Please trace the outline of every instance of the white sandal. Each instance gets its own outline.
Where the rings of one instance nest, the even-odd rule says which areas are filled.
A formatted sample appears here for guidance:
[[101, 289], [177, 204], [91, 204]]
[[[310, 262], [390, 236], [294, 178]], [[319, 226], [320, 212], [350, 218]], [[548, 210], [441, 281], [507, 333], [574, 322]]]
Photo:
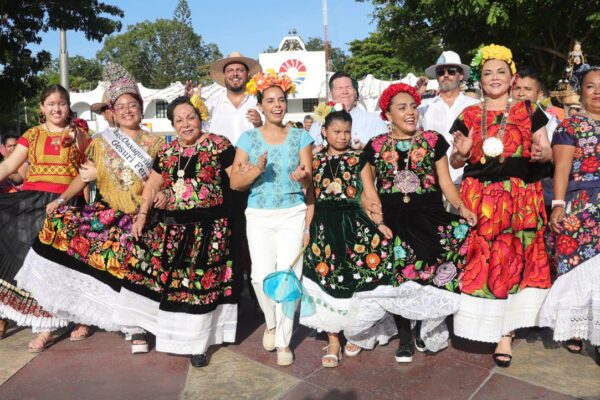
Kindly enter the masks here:
[[289, 348], [278, 348], [277, 351], [277, 364], [280, 366], [288, 366], [294, 363], [294, 358], [293, 354]]
[[264, 332], [262, 341], [263, 347], [266, 351], [271, 352], [275, 350], [276, 348], [275, 344], [276, 332], [273, 328], [271, 333], [269, 329], [266, 329]]
[[[361, 353], [362, 349], [360, 346], [355, 345], [351, 343], [347, 343], [344, 347], [344, 354], [348, 357], [354, 357]], [[356, 350], [349, 350], [348, 347], [349, 344], [356, 347], [358, 349]]]
[[[325, 368], [333, 368], [338, 366], [340, 361], [342, 358], [342, 347], [340, 343], [339, 345], [339, 349], [337, 354], [332, 354], [328, 353], [323, 356], [322, 357], [322, 366]], [[329, 348], [331, 346], [336, 346], [334, 345], [328, 345], [322, 349], [327, 352]], [[326, 363], [326, 361], [329, 361], [330, 359], [331, 361]]]

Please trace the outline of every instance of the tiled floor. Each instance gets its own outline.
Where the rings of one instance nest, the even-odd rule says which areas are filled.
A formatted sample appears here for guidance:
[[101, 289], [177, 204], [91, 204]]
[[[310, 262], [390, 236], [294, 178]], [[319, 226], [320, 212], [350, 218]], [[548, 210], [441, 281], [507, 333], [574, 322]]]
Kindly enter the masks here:
[[26, 352], [27, 341], [32, 337], [30, 330], [10, 330], [11, 334], [0, 343], [0, 400], [20, 399], [136, 399], [303, 399], [308, 400], [361, 399], [438, 399], [518, 400], [529, 399], [560, 400], [573, 399], [600, 400], [600, 370], [591, 357], [592, 347], [585, 354], [574, 355], [545, 338], [540, 338], [538, 333], [515, 343], [513, 366], [507, 369], [497, 369], [491, 359], [492, 346], [453, 338], [448, 349], [435, 355], [417, 353], [413, 363], [401, 365], [394, 362], [393, 356], [397, 341], [362, 353], [356, 358], [343, 358], [339, 367], [331, 369], [322, 368], [320, 360], [326, 342], [324, 336], [310, 337], [306, 328], [297, 326], [292, 344], [297, 360], [291, 367], [276, 367], [276, 353], [266, 353], [261, 347], [262, 318], [256, 315], [250, 306], [245, 305], [240, 312], [238, 343], [211, 349], [211, 362], [207, 368], [195, 369], [190, 367], [188, 358], [153, 352], [143, 355], [130, 355], [128, 344], [118, 334], [98, 332], [85, 341], [75, 342], [64, 339], [37, 357]]

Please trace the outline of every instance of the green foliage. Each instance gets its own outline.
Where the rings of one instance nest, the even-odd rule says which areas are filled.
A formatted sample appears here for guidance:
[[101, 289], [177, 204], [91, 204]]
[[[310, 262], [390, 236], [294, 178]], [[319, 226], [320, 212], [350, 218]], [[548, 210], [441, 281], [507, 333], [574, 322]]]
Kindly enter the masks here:
[[[75, 56], [68, 59], [70, 88], [74, 91], [89, 91], [95, 89], [99, 81], [102, 81], [102, 74], [103, 66], [97, 59], [87, 59], [81, 56]], [[45, 82], [45, 86], [53, 84], [60, 83], [59, 63], [58, 59], [54, 59], [49, 67], [45, 69], [41, 76]]]
[[559, 0], [541, 0], [537, 1], [517, 0], [465, 0], [457, 1], [435, 0], [371, 0], [375, 6], [374, 19], [378, 25], [378, 32], [396, 49], [400, 58], [418, 70], [422, 70], [433, 63], [442, 50], [454, 50], [460, 54], [464, 62], [468, 64], [474, 50], [482, 44], [500, 44], [511, 48], [518, 66], [527, 65], [540, 71], [549, 83], [554, 82], [560, 77], [564, 68], [567, 54], [576, 40], [580, 40], [590, 62], [596, 64], [600, 61], [600, 0], [567, 1]]
[[97, 57], [101, 62], [112, 61], [120, 63], [139, 81], [146, 87], [162, 88], [175, 81], [184, 81], [189, 80], [206, 82], [210, 63], [215, 60], [221, 58], [222, 54], [215, 43], [204, 44], [201, 36], [195, 33], [191, 25], [191, 14], [187, 5], [187, 1], [180, 1], [175, 11], [174, 19], [160, 19], [153, 22], [145, 21], [128, 27], [125, 33], [110, 37], [104, 42], [104, 47], [97, 53]]
[[380, 33], [375, 32], [363, 40], [355, 40], [349, 43], [351, 55], [345, 66], [345, 71], [358, 80], [362, 79], [368, 74], [372, 74], [375, 78], [385, 80], [395, 80], [401, 78], [413, 69], [400, 58], [395, 49], [389, 42], [385, 40]]
[[36, 54], [28, 47], [31, 43], [41, 44], [40, 33], [60, 29], [82, 31], [88, 40], [100, 41], [103, 37], [121, 29], [121, 23], [111, 17], [123, 17], [122, 9], [97, 0], [80, 1], [22, 0], [2, 0], [0, 4], [0, 71], [0, 97], [11, 101], [0, 102], [0, 112], [6, 113], [0, 117], [0, 127], [16, 129], [16, 109], [20, 99], [37, 97], [46, 81], [38, 74], [52, 63], [50, 53], [44, 50]]

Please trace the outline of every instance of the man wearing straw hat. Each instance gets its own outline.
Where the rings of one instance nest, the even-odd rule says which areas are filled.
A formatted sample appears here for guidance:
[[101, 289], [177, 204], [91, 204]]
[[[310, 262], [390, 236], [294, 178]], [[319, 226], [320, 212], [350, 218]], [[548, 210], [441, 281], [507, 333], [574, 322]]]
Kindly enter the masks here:
[[[452, 51], [444, 51], [437, 60], [436, 64], [432, 65], [425, 70], [427, 76], [437, 79], [439, 90], [439, 95], [429, 99], [424, 99], [419, 107], [419, 111], [421, 115], [422, 126], [424, 130], [433, 130], [438, 132], [444, 136], [448, 143], [452, 143], [452, 136], [449, 131], [454, 121], [466, 107], [470, 106], [479, 102], [479, 100], [469, 97], [463, 94], [460, 87], [461, 81], [466, 80], [470, 77], [470, 67], [462, 63], [458, 54]], [[452, 179], [455, 184], [460, 184], [462, 178], [463, 170], [450, 168], [450, 174]], [[449, 159], [452, 147], [448, 149], [448, 157]]]
[[239, 52], [232, 52], [225, 58], [215, 61], [210, 68], [210, 75], [215, 82], [226, 88], [226, 92], [210, 98], [206, 102], [210, 118], [204, 130], [225, 136], [235, 145], [239, 137], [244, 131], [252, 129], [261, 125], [261, 118], [256, 108], [256, 98], [245, 94], [246, 84], [253, 75], [263, 70], [257, 60], [242, 56]]

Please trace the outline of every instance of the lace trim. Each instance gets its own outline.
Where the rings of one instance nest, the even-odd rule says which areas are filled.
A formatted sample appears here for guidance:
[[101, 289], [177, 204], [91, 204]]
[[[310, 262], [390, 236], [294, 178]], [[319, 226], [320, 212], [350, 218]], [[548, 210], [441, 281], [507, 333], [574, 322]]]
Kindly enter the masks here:
[[321, 331], [337, 333], [344, 330], [344, 328], [350, 324], [350, 318], [349, 311], [352, 299], [339, 299], [331, 296], [322, 290], [321, 287], [309, 279], [303, 278], [303, 285], [304, 295], [309, 297], [312, 301], [311, 303], [315, 308], [314, 313], [303, 316], [305, 312], [301, 310], [300, 324]]
[[[460, 302], [460, 295], [430, 286], [423, 286], [415, 282], [408, 281], [398, 287], [380, 286], [373, 291], [356, 293], [351, 312], [355, 324], [348, 330], [350, 335], [363, 337], [368, 328], [378, 321], [383, 321], [387, 313], [400, 315], [408, 319], [422, 321], [421, 336], [426, 345], [428, 350], [436, 352], [446, 347], [449, 335], [444, 319], [458, 310]], [[394, 335], [397, 329], [394, 322]], [[392, 331], [385, 331], [386, 335]]]
[[114, 291], [108, 286], [93, 278], [43, 258], [32, 249], [28, 254], [21, 269], [15, 278], [19, 286], [30, 292], [45, 309], [58, 317], [81, 324], [97, 326], [102, 329], [109, 331], [120, 331], [122, 327], [112, 322], [112, 314], [117, 301], [118, 293]]
[[0, 317], [12, 320], [19, 326], [31, 327], [33, 333], [52, 332], [67, 326], [70, 322], [68, 320], [52, 317], [52, 318], [35, 316], [30, 314], [24, 314], [19, 312], [13, 308], [4, 304], [0, 304]]
[[588, 339], [593, 345], [600, 346], [600, 256], [596, 256], [586, 261], [567, 273], [559, 277], [553, 285], [550, 291], [541, 311], [541, 323], [554, 329], [554, 340], [563, 341], [573, 338]]

